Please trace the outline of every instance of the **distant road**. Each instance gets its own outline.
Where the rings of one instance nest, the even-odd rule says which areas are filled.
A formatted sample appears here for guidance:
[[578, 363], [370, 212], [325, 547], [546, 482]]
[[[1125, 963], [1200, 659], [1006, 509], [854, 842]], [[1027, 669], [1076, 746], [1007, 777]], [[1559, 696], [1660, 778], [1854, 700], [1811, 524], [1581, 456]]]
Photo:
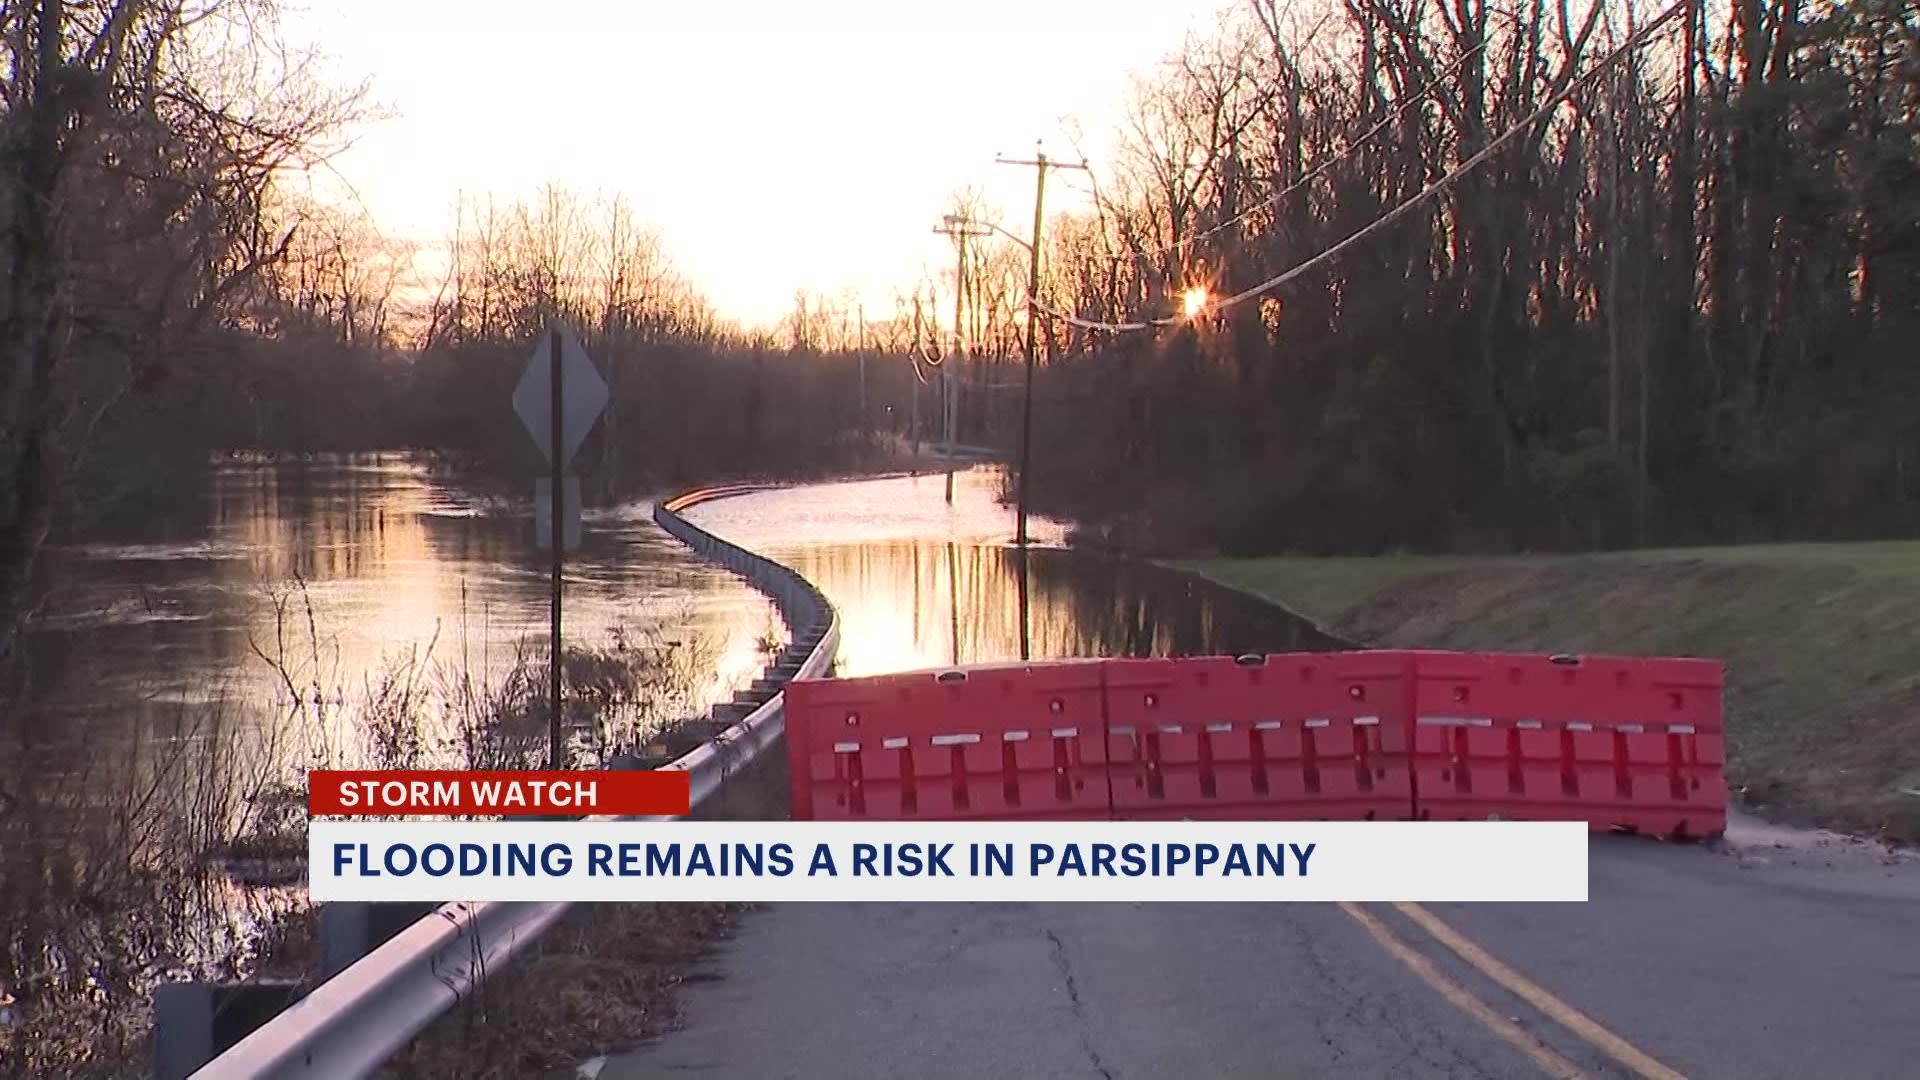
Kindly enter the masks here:
[[[955, 444], [949, 457], [946, 447], [936, 440], [923, 440], [917, 459], [925, 464], [942, 465], [949, 461], [970, 466], [1000, 460], [1003, 454], [997, 449], [992, 447]], [[903, 453], [911, 457], [911, 443], [903, 439], [896, 439]]]

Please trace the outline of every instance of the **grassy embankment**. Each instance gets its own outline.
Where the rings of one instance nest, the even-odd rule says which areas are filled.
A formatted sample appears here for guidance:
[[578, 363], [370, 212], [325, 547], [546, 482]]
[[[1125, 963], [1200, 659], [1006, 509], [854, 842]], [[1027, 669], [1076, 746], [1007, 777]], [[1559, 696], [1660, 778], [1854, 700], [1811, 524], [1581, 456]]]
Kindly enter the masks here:
[[1344, 637], [1367, 645], [1711, 657], [1726, 663], [1729, 780], [1743, 804], [1777, 818], [1870, 832], [1895, 840], [1920, 841], [1920, 542], [1766, 545], [1566, 556], [1210, 559], [1176, 564], [1223, 583], [1281, 603]]

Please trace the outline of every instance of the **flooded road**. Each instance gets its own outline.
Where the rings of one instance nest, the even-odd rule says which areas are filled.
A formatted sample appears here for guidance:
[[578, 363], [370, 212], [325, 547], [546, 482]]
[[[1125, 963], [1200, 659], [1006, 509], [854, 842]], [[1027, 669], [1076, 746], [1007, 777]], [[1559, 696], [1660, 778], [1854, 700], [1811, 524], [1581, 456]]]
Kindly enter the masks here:
[[750, 495], [696, 506], [687, 516], [704, 528], [794, 568], [826, 592], [843, 619], [838, 673], [853, 676], [957, 664], [1093, 656], [1153, 656], [1320, 650], [1333, 645], [1308, 624], [1247, 596], [1155, 565], [1063, 549], [1064, 527], [1055, 521], [1030, 521], [1030, 534], [1041, 547], [1030, 550], [1026, 588], [1022, 586], [1013, 512], [995, 501], [1000, 477], [983, 468], [957, 476], [953, 506], [946, 505], [944, 476], [936, 475], [821, 485]]

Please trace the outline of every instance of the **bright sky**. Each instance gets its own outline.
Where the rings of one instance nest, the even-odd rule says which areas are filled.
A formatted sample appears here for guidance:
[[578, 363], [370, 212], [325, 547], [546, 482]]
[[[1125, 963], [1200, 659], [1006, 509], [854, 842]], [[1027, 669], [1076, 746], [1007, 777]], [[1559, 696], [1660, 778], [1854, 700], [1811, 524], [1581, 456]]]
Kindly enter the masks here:
[[[1087, 136], [1081, 146], [1096, 168], [1127, 103], [1131, 79], [1177, 49], [1188, 29], [1207, 29], [1234, 0], [791, 0], [655, 2], [651, 0], [295, 0], [304, 10], [288, 16], [291, 37], [320, 45], [337, 76], [369, 76], [375, 98], [400, 114], [369, 130], [335, 165], [388, 233], [430, 244], [444, 242], [457, 190], [517, 197], [552, 179], [582, 192], [622, 190], [661, 233], [668, 255], [729, 317], [768, 323], [791, 311], [795, 289], [858, 293], [873, 312], [889, 313], [894, 289], [951, 260], [951, 242], [931, 234], [952, 192], [970, 186], [983, 190], [1005, 226], [1023, 235], [1030, 226], [1033, 170], [993, 164], [996, 154], [1031, 158], [1036, 138], [1068, 158], [1074, 122]], [[1049, 178], [1049, 209], [1072, 207], [1076, 174], [1060, 172]]]

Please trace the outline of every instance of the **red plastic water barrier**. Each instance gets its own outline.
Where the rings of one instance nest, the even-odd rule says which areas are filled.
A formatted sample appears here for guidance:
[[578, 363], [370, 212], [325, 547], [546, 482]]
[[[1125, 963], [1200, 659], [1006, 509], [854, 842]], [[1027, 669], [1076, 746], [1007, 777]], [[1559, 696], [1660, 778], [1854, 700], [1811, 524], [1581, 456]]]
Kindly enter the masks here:
[[1700, 660], [1436, 653], [1415, 653], [1412, 740], [1419, 816], [1454, 820], [1498, 817], [1544, 820], [1584, 820], [1598, 830], [1625, 829], [1662, 836], [1715, 836], [1726, 828], [1721, 664]]
[[1342, 654], [1285, 654], [1264, 657], [1110, 661], [1106, 666], [1107, 747], [1116, 819], [1404, 819], [1414, 812], [1403, 725], [1405, 670], [1402, 654], [1384, 651]]
[[1626, 829], [1663, 836], [1715, 836], [1727, 826], [1721, 665], [1712, 661], [1397, 651], [1366, 651], [1231, 658], [1081, 661], [791, 683], [786, 692], [793, 814], [796, 819], [1214, 819], [1235, 820], [1488, 819], [1582, 820], [1599, 830]]
[[1109, 817], [1100, 661], [987, 667], [842, 680], [797, 680], [785, 689], [793, 818], [797, 819], [1104, 819]]

